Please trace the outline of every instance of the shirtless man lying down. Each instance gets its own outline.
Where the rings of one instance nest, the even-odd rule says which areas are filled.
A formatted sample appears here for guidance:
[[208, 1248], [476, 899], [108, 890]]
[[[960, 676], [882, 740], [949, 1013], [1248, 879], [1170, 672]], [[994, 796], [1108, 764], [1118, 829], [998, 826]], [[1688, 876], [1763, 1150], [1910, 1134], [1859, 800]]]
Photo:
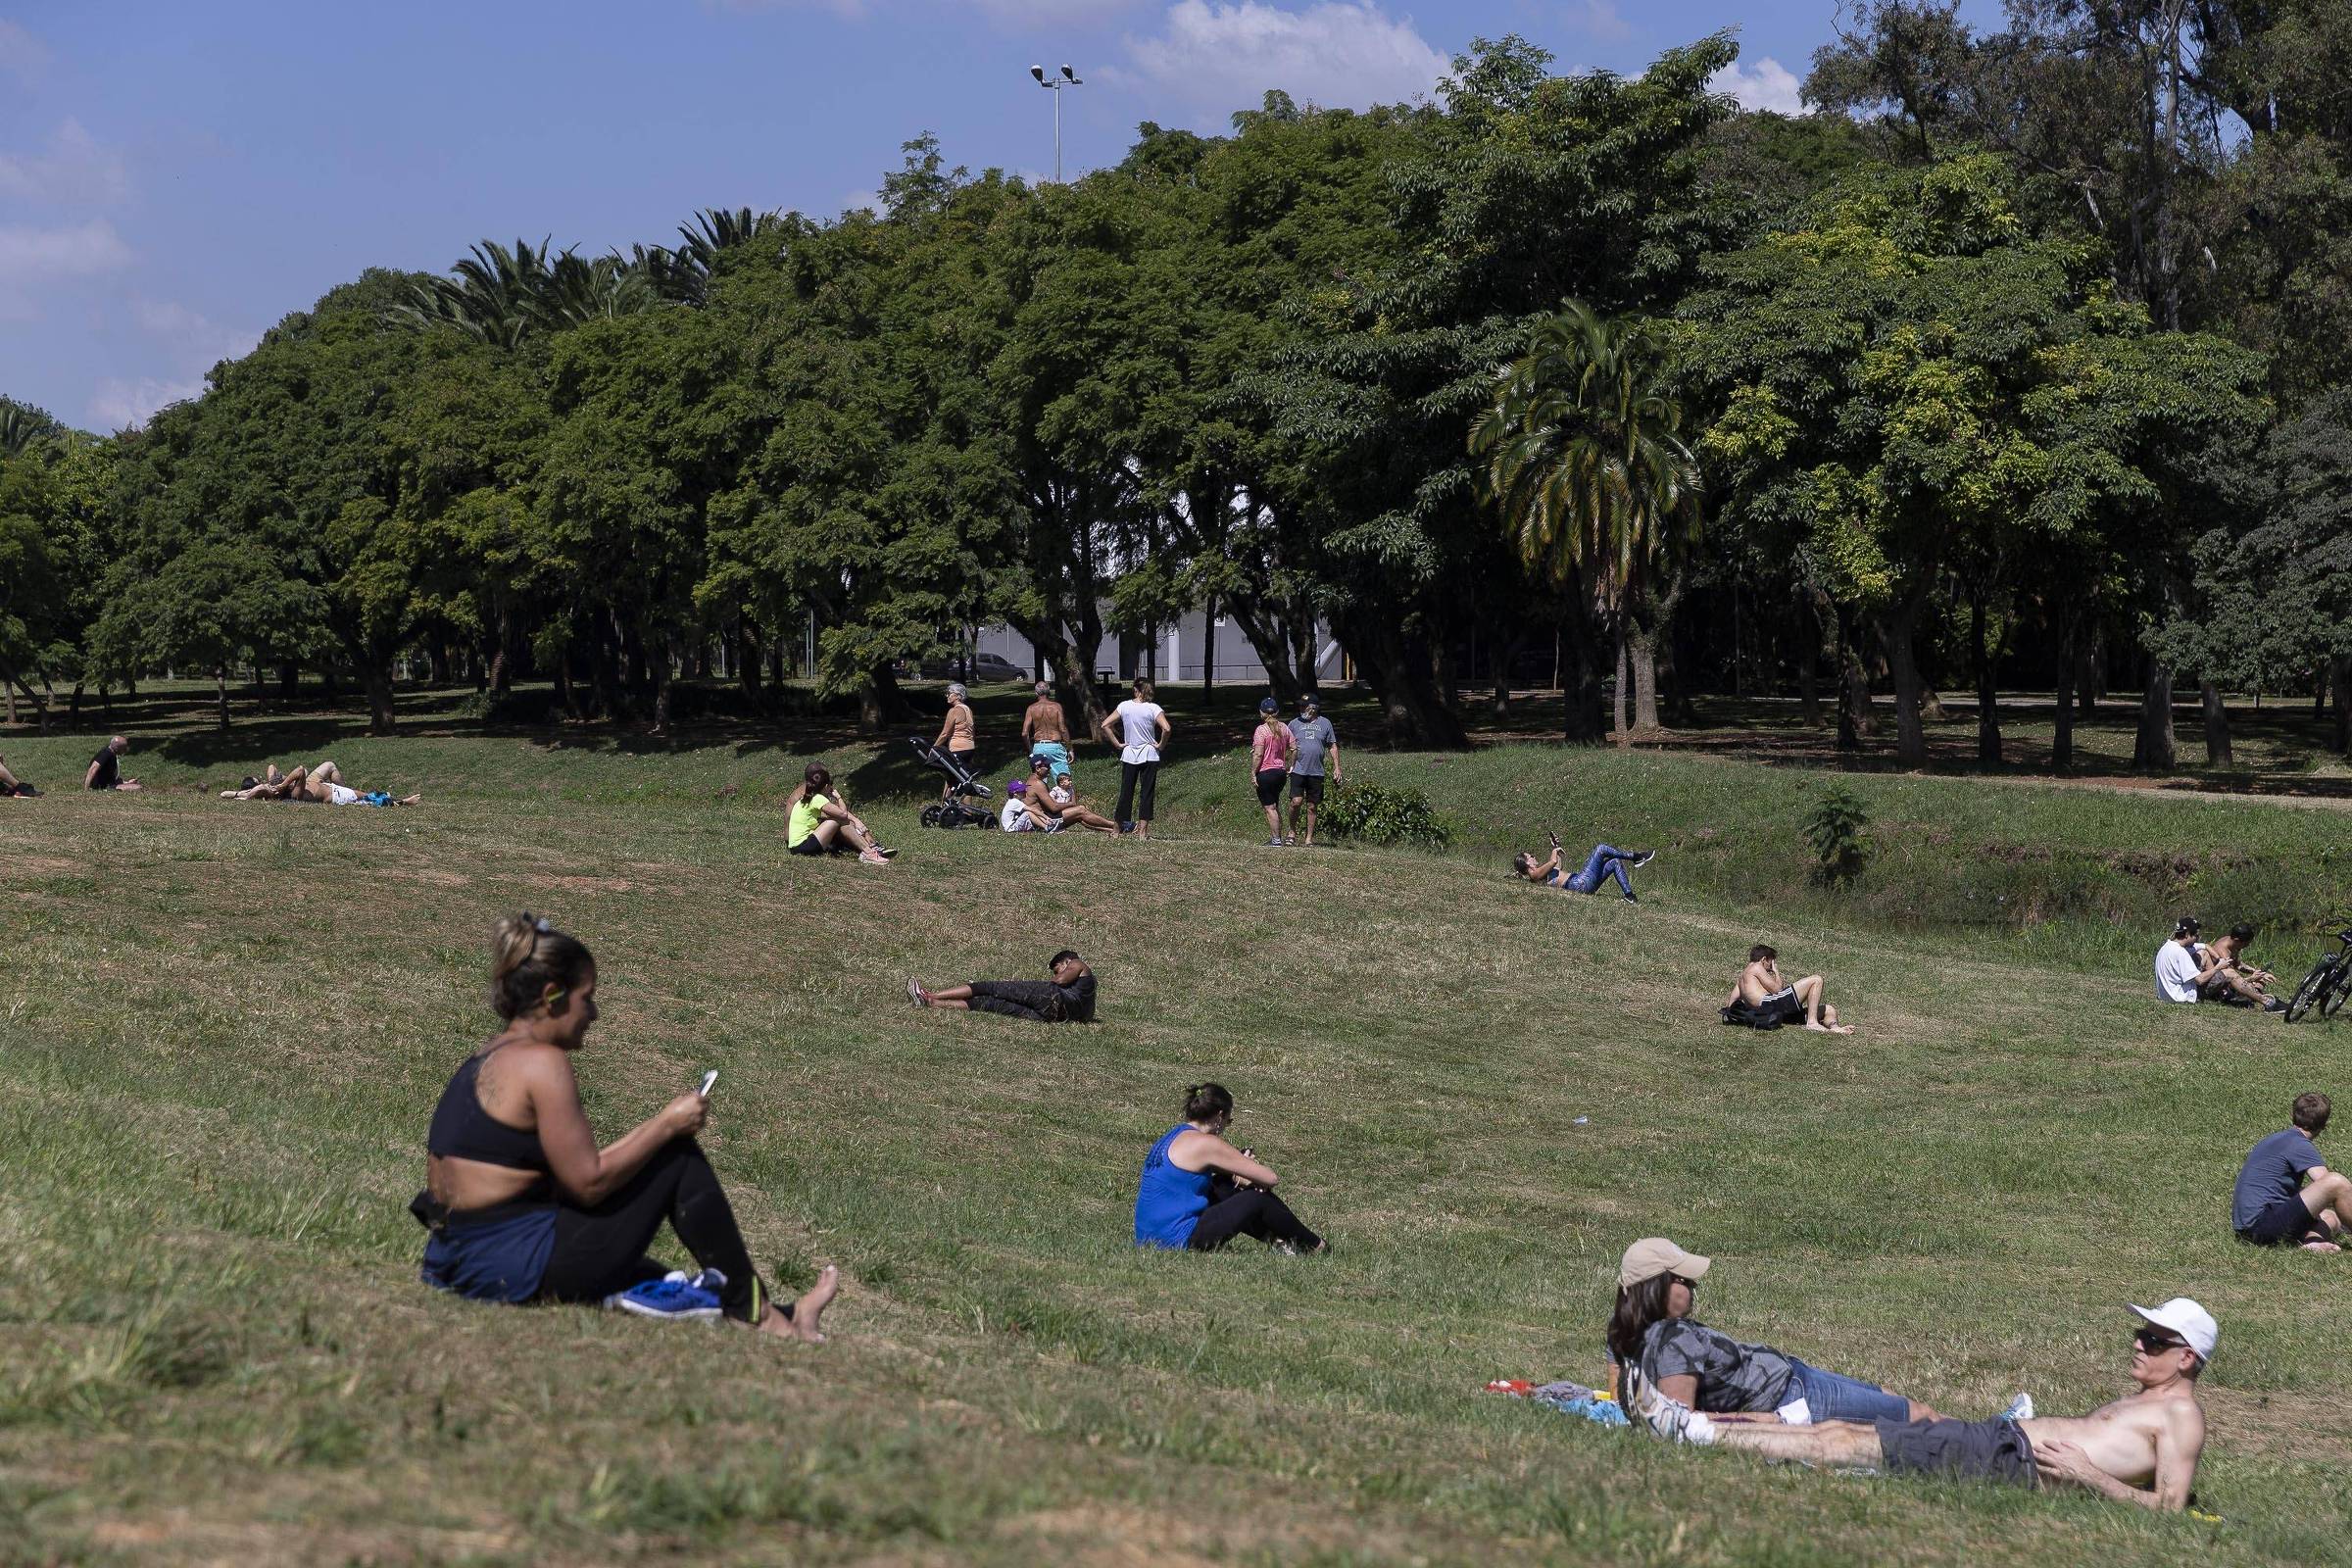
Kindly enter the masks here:
[[2138, 1389], [2080, 1418], [2027, 1417], [2022, 1419], [1832, 1422], [1809, 1426], [1722, 1425], [1649, 1394], [1642, 1399], [1643, 1421], [1654, 1431], [1691, 1443], [1737, 1448], [1811, 1465], [1990, 1480], [2031, 1488], [2047, 1481], [2075, 1485], [2157, 1511], [2180, 1511], [2188, 1503], [2205, 1437], [2205, 1420], [2194, 1387], [2219, 1339], [2215, 1319], [2193, 1300], [2178, 1297], [2153, 1309], [2130, 1307], [2138, 1320], [2129, 1373]]

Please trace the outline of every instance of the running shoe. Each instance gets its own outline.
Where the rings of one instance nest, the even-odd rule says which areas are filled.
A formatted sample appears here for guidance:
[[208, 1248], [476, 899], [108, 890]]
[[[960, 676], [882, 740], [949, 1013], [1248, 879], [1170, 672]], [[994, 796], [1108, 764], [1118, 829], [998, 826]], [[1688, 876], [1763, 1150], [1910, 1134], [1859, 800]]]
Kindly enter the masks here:
[[918, 1006], [930, 1006], [930, 1001], [917, 981], [910, 979], [906, 985], [906, 991], [911, 1003]]
[[1654, 859], [1657, 852], [1652, 850], [1638, 853], [1634, 858], [1631, 863], [1635, 868], [1640, 868], [1648, 864]]
[[1641, 1380], [1635, 1407], [1642, 1425], [1654, 1435], [1672, 1442], [1710, 1446], [1715, 1440], [1717, 1428], [1707, 1416], [1664, 1396], [1645, 1380]]
[[2001, 1412], [2001, 1418], [2013, 1422], [2034, 1419], [2035, 1412], [2035, 1406], [2030, 1393], [2020, 1392]]
[[1284, 847], [1286, 841], [1279, 836], [1268, 839], [1268, 847]]
[[715, 1286], [705, 1283], [715, 1277], [719, 1285], [724, 1283], [724, 1276], [709, 1270], [692, 1278], [675, 1269], [662, 1279], [644, 1282], [625, 1292], [606, 1297], [604, 1304], [609, 1308], [659, 1319], [689, 1320], [715, 1320], [722, 1310]]
[[1626, 893], [1621, 896], [1621, 901], [1630, 904], [1639, 904], [1640, 900], [1632, 893]]

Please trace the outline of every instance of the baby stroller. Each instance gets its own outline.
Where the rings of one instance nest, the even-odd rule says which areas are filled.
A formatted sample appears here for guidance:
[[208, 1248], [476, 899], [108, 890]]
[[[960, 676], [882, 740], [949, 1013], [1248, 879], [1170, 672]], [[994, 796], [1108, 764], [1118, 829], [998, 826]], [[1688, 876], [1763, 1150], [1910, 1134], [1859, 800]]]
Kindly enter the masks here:
[[995, 825], [995, 814], [991, 809], [972, 803], [990, 796], [991, 790], [948, 754], [917, 734], [906, 738], [925, 762], [945, 774], [950, 781], [948, 798], [925, 807], [919, 815], [923, 826], [947, 829]]

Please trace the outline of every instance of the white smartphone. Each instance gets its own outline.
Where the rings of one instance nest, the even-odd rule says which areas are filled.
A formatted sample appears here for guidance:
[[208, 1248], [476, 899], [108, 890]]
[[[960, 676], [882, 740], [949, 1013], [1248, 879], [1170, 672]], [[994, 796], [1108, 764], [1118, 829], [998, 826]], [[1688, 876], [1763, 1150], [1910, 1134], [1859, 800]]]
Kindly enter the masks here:
[[710, 1069], [705, 1073], [697, 1092], [701, 1097], [708, 1098], [718, 1076], [718, 1069]]

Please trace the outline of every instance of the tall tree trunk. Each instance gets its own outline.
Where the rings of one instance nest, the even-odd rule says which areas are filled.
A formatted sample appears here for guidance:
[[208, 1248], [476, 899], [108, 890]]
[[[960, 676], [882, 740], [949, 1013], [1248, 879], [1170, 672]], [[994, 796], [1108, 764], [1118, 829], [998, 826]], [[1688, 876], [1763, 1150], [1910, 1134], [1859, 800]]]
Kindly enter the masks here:
[[300, 666], [296, 661], [284, 661], [279, 663], [278, 670], [280, 695], [283, 700], [291, 702], [299, 696], [299, 684]]
[[1429, 674], [1428, 650], [1409, 637], [1394, 615], [1377, 614], [1360, 621], [1350, 619], [1342, 633], [1380, 704], [1388, 740], [1398, 749], [1446, 750], [1466, 748], [1469, 740], [1457, 714], [1441, 701]]
[[1606, 721], [1602, 695], [1601, 649], [1595, 638], [1591, 616], [1577, 600], [1571, 599], [1562, 628], [1566, 635], [1567, 666], [1562, 672], [1564, 706], [1563, 740], [1569, 744], [1595, 744], [1604, 737]]
[[2065, 616], [2059, 620], [2051, 764], [2054, 771], [2067, 771], [2073, 764], [2074, 739], [2074, 695], [2078, 656], [2078, 632], [2073, 617]]
[[2329, 668], [2325, 662], [2316, 669], [2313, 717], [2316, 721], [2327, 715], [2328, 695], [2331, 682]]
[[2226, 706], [2217, 684], [2210, 677], [2200, 681], [2200, 690], [2204, 738], [2208, 766], [2226, 766], [2233, 763], [2231, 742]]
[[389, 653], [380, 656], [365, 658], [360, 664], [369, 710], [369, 733], [381, 736], [396, 733], [394, 687]]
[[2169, 770], [2177, 766], [2177, 746], [2174, 727], [2172, 671], [2153, 653], [2145, 656], [2143, 696], [2132, 760], [2134, 768]]
[[451, 651], [447, 640], [437, 634], [428, 640], [427, 650], [431, 683], [437, 689], [445, 689], [453, 683]]
[[1204, 698], [1213, 692], [1215, 673], [1216, 624], [1216, 594], [1207, 595], [1203, 614], [1203, 660], [1202, 692]]
[[1924, 767], [1927, 761], [1922, 708], [1925, 685], [1918, 665], [1915, 642], [1917, 604], [1906, 604], [1893, 608], [1880, 618], [1879, 629], [1895, 690], [1896, 710], [1896, 757], [1908, 768]]
[[1982, 593], [1972, 596], [1971, 628], [1977, 667], [1978, 730], [1978, 760], [1982, 764], [1999, 764], [2002, 760], [2002, 743], [1997, 703], [1994, 651], [1987, 643], [1986, 612]]
[[1612, 741], [1620, 747], [1627, 745], [1630, 739], [1628, 714], [1630, 678], [1628, 643], [1623, 615], [1618, 615], [1613, 628], [1615, 662], [1615, 677], [1612, 695]]
[[227, 686], [227, 666], [224, 662], [216, 665], [217, 710], [217, 728], [225, 731], [230, 727]]
[[652, 734], [660, 736], [669, 736], [675, 663], [676, 664], [674, 640], [665, 634], [660, 641], [652, 661], [654, 681]]
[[737, 641], [735, 656], [737, 681], [740, 690], [746, 698], [758, 699], [761, 691], [761, 651], [758, 638], [758, 628], [753, 618], [746, 614], [738, 618], [735, 633]]
[[2328, 666], [2328, 684], [2333, 688], [2334, 717], [2332, 748], [2338, 755], [2352, 754], [2352, 703], [2346, 700], [2352, 693], [2352, 657], [2338, 656], [2330, 660]]

